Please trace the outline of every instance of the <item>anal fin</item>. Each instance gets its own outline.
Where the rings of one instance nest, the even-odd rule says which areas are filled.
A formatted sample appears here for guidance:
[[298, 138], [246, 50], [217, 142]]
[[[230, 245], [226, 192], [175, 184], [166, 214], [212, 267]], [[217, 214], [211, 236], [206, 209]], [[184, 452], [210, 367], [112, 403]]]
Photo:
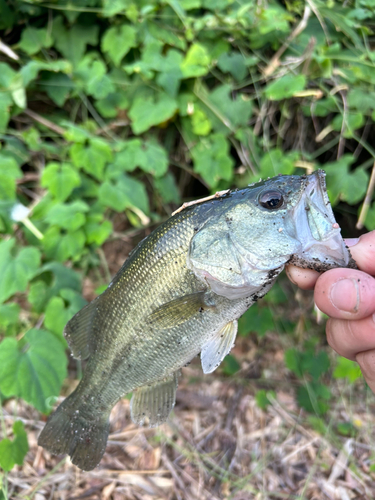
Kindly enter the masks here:
[[97, 306], [97, 301], [100, 296], [99, 296], [74, 315], [64, 328], [64, 336], [66, 339], [74, 357], [81, 360], [88, 358], [90, 354], [89, 343], [90, 332], [92, 328], [92, 324], [95, 314]]
[[201, 352], [201, 362], [203, 371], [205, 374], [212, 373], [220, 364], [224, 358], [231, 350], [234, 344], [238, 328], [238, 324], [237, 320], [233, 320], [225, 325], [203, 348]]
[[155, 427], [164, 423], [167, 419], [175, 404], [176, 392], [178, 381], [178, 376], [179, 372], [177, 371], [165, 378], [157, 381], [152, 384], [139, 387], [133, 394], [130, 405], [132, 421], [138, 425], [142, 425], [146, 424], [150, 427]]

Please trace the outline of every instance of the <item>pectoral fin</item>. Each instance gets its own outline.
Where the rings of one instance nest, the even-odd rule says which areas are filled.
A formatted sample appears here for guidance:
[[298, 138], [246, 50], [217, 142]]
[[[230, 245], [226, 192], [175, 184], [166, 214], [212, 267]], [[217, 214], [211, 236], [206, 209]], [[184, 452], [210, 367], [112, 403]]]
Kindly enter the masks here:
[[205, 298], [206, 292], [201, 291], [178, 298], [164, 304], [158, 308], [148, 317], [148, 321], [151, 325], [162, 329], [174, 327], [188, 320], [200, 311], [210, 307], [211, 308], [215, 306], [205, 303]]
[[225, 325], [216, 335], [211, 341], [204, 346], [201, 352], [201, 362], [203, 371], [205, 374], [212, 373], [220, 364], [224, 358], [230, 351], [234, 344], [237, 332], [238, 326], [237, 320], [233, 320]]
[[143, 425], [148, 419], [148, 427], [155, 427], [160, 425], [166, 421], [175, 404], [176, 391], [178, 383], [178, 376], [179, 372], [175, 372], [167, 377], [152, 384], [139, 387], [133, 394], [130, 405], [132, 421], [138, 425]]

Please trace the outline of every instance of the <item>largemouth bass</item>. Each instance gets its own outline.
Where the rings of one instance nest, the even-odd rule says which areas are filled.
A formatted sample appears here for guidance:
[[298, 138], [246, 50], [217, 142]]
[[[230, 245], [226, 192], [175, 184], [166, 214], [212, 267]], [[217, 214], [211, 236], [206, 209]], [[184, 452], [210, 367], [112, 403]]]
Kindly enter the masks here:
[[175, 397], [180, 369], [200, 353], [203, 373], [212, 373], [233, 347], [237, 331], [237, 320], [254, 302], [267, 293], [287, 262], [321, 271], [336, 267], [351, 267], [355, 265], [343, 241], [326, 193], [324, 172], [318, 171], [308, 176], [280, 176], [189, 206], [178, 212], [161, 225], [135, 248], [104, 292], [75, 315], [66, 325], [64, 333], [74, 357], [88, 360], [82, 379], [76, 389], [49, 418], [39, 438], [39, 444], [56, 454], [69, 454], [73, 463], [84, 470], [92, 470], [100, 461], [105, 449], [109, 430], [109, 417], [112, 407], [126, 394], [132, 391], [131, 418], [135, 423], [156, 426], [166, 421], [175, 403]]

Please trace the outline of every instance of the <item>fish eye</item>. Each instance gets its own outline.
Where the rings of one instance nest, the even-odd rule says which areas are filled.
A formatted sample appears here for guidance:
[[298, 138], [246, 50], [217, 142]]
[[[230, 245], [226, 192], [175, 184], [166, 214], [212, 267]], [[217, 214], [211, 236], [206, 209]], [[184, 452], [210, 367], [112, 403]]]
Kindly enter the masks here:
[[259, 202], [262, 207], [267, 209], [270, 210], [274, 210], [280, 208], [282, 205], [284, 200], [281, 192], [277, 190], [270, 190], [262, 192], [259, 196]]

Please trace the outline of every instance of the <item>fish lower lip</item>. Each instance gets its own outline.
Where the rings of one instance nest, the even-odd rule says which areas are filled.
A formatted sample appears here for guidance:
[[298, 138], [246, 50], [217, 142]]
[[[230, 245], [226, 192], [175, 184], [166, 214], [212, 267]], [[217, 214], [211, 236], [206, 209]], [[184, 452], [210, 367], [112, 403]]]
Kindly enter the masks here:
[[325, 172], [318, 170], [309, 176], [306, 184], [304, 204], [303, 210], [300, 210], [298, 215], [296, 214], [298, 222], [305, 221], [305, 233], [301, 241], [303, 249], [302, 254], [306, 260], [314, 260], [318, 259], [323, 262], [327, 262], [333, 266], [346, 266], [350, 258], [349, 254], [343, 242], [340, 232], [340, 228], [335, 219], [331, 207], [326, 188], [325, 179]]

